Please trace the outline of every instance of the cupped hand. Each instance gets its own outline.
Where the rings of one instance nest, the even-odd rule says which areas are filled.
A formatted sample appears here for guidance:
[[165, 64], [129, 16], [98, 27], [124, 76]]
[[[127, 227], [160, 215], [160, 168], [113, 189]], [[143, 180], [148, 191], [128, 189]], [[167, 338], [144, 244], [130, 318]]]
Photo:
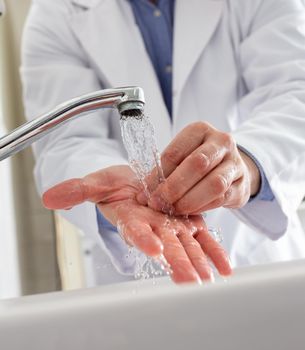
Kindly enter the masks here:
[[103, 214], [113, 225], [118, 226], [120, 232], [128, 244], [136, 247], [148, 256], [157, 257], [163, 255], [171, 267], [173, 280], [178, 283], [213, 279], [213, 274], [209, 262], [211, 260], [221, 275], [231, 275], [231, 268], [229, 260], [223, 248], [211, 237], [201, 216], [193, 216], [188, 219], [181, 217], [169, 217], [161, 212], [157, 212], [148, 207], [139, 204], [136, 198], [141, 188], [134, 174], [128, 166], [115, 166], [93, 173], [81, 179], [71, 179], [57, 185], [45, 192], [43, 196], [44, 205], [51, 209], [67, 209], [88, 200], [96, 204]]
[[195, 215], [218, 207], [239, 208], [245, 205], [251, 195], [255, 195], [258, 191], [260, 186], [260, 173], [252, 159], [238, 149], [233, 137], [229, 134], [219, 131], [207, 123], [198, 122], [189, 125], [179, 133], [162, 154], [161, 158], [162, 166], [166, 180], [160, 184], [156, 184], [153, 176], [147, 179], [149, 188], [154, 192], [148, 201], [143, 192], [136, 197], [141, 204], [147, 204], [155, 210], [166, 211], [169, 206], [174, 208], [175, 215]]

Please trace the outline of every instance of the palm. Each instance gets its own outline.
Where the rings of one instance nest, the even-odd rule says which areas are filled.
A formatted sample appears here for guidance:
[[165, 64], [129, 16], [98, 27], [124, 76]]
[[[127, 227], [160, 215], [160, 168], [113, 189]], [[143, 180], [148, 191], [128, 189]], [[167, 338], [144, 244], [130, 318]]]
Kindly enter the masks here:
[[222, 275], [227, 275], [231, 273], [231, 269], [226, 254], [223, 249], [208, 233], [204, 222], [201, 216], [193, 216], [188, 219], [180, 217], [170, 218], [166, 215], [139, 204], [136, 199], [141, 187], [134, 174], [128, 166], [116, 166], [89, 175], [82, 179], [73, 179], [59, 184], [45, 193], [43, 199], [46, 206], [53, 209], [60, 209], [74, 206], [86, 200], [94, 202], [109, 221], [120, 228], [121, 233], [128, 244], [133, 245], [149, 256], [158, 256], [162, 253], [170, 265], [173, 272], [172, 279], [176, 282], [198, 281], [201, 279], [208, 280], [212, 279], [212, 271], [209, 264], [209, 257]]

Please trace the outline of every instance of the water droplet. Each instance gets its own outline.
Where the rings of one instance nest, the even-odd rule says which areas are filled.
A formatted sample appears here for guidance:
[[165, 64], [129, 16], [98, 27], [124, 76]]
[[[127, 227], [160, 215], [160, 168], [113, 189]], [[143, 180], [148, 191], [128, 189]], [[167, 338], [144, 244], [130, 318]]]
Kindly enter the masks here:
[[[165, 178], [161, 164], [161, 157], [156, 145], [154, 128], [148, 117], [149, 116], [136, 114], [134, 116], [128, 113], [128, 116], [124, 116], [120, 119], [121, 131], [123, 142], [128, 155], [129, 164], [136, 175], [142, 186], [148, 199], [154, 189], [149, 187], [146, 181], [147, 177], [154, 175], [156, 185], [164, 182]], [[140, 280], [163, 276], [168, 276], [172, 274], [171, 268], [163, 255], [155, 259], [144, 257], [139, 251], [134, 248], [130, 248], [125, 258], [130, 260], [134, 258], [135, 268], [134, 278]], [[163, 200], [164, 204], [162, 210], [167, 216], [163, 226], [174, 235], [178, 234], [177, 226], [179, 226], [179, 222], [173, 217], [174, 211], [173, 205]], [[222, 242], [222, 236], [219, 229], [209, 228], [209, 232], [218, 242]], [[195, 234], [198, 229], [194, 226], [187, 216], [183, 219], [187, 220], [187, 225], [190, 229], [190, 234]], [[119, 223], [118, 230], [123, 238], [124, 226]], [[202, 213], [203, 217], [206, 218], [206, 214]]]
[[218, 229], [211, 227], [209, 227], [208, 230], [209, 232], [215, 240], [219, 243], [223, 242], [223, 236], [221, 232], [221, 230], [219, 227]]

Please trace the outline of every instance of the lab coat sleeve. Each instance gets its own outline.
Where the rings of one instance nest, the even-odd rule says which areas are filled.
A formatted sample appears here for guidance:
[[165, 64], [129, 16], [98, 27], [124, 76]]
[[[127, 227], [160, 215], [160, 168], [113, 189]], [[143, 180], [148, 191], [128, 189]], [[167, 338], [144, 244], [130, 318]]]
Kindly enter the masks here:
[[[55, 1], [35, 0], [33, 4], [25, 28], [23, 40], [21, 73], [23, 84], [26, 115], [29, 120], [36, 117], [68, 99], [103, 88], [101, 83], [81, 47], [78, 43], [68, 25], [71, 8], [69, 6], [67, 1]], [[42, 139], [34, 145], [34, 152], [36, 160], [35, 173], [36, 182], [40, 193], [63, 180], [84, 176], [99, 169], [114, 165], [127, 163], [123, 148], [120, 143], [111, 138], [108, 124], [110, 118], [118, 118], [117, 111], [103, 110], [78, 119], [66, 124]], [[62, 215], [96, 240], [107, 250], [99, 235], [94, 204], [86, 203], [67, 211], [61, 211]]]
[[274, 196], [271, 189], [267, 178], [262, 167], [255, 157], [245, 149], [240, 146], [238, 146], [239, 149], [250, 157], [257, 167], [259, 171], [261, 181], [260, 186], [260, 188], [257, 194], [251, 197], [250, 197], [249, 201], [255, 201], [259, 200], [270, 201], [274, 200]]
[[241, 209], [232, 211], [244, 222], [266, 234], [272, 239], [277, 239], [283, 235], [287, 229], [290, 217], [294, 214], [305, 195], [305, 41], [305, 15], [304, 2], [297, 0], [269, 0], [267, 1], [244, 1], [243, 5], [253, 6], [256, 2], [255, 11], [245, 11], [239, 14], [245, 18], [239, 22], [248, 24], [241, 29], [243, 38], [240, 48], [240, 64], [243, 81], [248, 90], [248, 94], [242, 98], [239, 108], [243, 121], [242, 125], [232, 133], [237, 143], [254, 155], [263, 168], [275, 198], [273, 201], [251, 201]]

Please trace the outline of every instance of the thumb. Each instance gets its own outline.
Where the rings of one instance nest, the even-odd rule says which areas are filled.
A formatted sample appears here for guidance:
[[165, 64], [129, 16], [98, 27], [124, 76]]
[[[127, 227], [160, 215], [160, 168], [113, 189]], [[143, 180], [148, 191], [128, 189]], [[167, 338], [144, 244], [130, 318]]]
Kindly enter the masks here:
[[89, 199], [89, 193], [83, 179], [71, 179], [58, 184], [48, 190], [43, 194], [42, 199], [44, 206], [49, 209], [69, 209], [74, 206], [80, 204]]
[[49, 209], [69, 209], [74, 206], [82, 203], [88, 201], [95, 203], [103, 202], [108, 200], [114, 192], [125, 186], [130, 186], [130, 182], [132, 177], [129, 173], [133, 174], [129, 167], [123, 166], [113, 166], [90, 174], [82, 178], [76, 178], [65, 181], [56, 185], [45, 192], [42, 197], [44, 206]]

